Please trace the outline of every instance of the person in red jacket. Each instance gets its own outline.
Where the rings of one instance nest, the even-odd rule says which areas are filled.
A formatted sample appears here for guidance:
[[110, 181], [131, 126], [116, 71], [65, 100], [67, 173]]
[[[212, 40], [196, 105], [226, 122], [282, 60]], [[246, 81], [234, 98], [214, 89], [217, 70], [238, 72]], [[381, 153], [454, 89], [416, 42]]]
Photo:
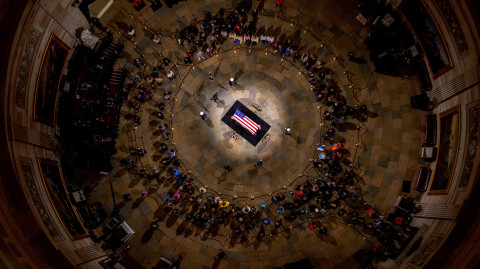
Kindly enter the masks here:
[[180, 252], [177, 256], [178, 258], [177, 262], [178, 262], [184, 259], [186, 255], [186, 253], [184, 253]]
[[295, 192], [297, 197], [300, 197], [304, 195], [304, 192], [301, 190], [296, 190], [296, 192]]
[[338, 151], [342, 146], [342, 144], [340, 143], [336, 143], [332, 146], [332, 150], [334, 151]]
[[284, 0], [276, 0], [276, 7], [280, 7], [281, 8], [282, 3], [283, 5]]
[[134, 0], [133, 3], [135, 7], [138, 7], [144, 4], [142, 2], [141, 0]]

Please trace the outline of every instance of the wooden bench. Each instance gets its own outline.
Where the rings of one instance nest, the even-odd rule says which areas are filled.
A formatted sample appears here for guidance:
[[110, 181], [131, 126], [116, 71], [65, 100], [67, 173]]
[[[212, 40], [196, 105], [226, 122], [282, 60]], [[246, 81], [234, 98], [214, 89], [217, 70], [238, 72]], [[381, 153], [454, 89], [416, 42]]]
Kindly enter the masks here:
[[432, 171], [431, 169], [425, 167], [421, 167], [419, 173], [416, 184], [414, 189], [420, 192], [425, 192], [427, 189], [431, 175]]
[[437, 115], [435, 114], [429, 114], [425, 115], [425, 121], [426, 127], [424, 140], [424, 144], [431, 146], [433, 146], [436, 144], [437, 128]]

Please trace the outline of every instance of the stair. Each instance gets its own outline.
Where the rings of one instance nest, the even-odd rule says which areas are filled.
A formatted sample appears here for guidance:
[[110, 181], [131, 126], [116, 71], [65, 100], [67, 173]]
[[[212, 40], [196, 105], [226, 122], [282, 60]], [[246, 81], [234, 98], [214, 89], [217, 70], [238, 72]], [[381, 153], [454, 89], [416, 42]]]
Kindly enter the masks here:
[[100, 244], [95, 244], [90, 246], [79, 249], [76, 250], [68, 253], [65, 253], [65, 255], [72, 264], [76, 266], [83, 264], [88, 262], [108, 255], [108, 252], [107, 252], [102, 249]]

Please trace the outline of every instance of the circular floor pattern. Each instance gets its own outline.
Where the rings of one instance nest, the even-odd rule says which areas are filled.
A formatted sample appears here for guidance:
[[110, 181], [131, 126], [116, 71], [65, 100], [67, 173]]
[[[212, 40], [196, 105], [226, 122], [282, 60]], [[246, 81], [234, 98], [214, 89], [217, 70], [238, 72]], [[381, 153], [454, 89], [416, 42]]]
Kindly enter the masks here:
[[[245, 196], [249, 193], [266, 190], [273, 191], [289, 184], [289, 180], [298, 176], [306, 165], [305, 160], [310, 157], [314, 151], [313, 142], [313, 136], [319, 137], [319, 125], [315, 123], [315, 112], [313, 108], [316, 104], [313, 94], [300, 85], [296, 86], [285, 78], [282, 82], [258, 72], [250, 71], [239, 76], [237, 87], [233, 88], [224, 82], [234, 74], [226, 74], [204, 87], [201, 93], [201, 98], [198, 103], [180, 111], [174, 125], [178, 132], [185, 135], [186, 144], [179, 144], [178, 149], [182, 156], [188, 156], [184, 162], [199, 178], [206, 179], [209, 186], [215, 190], [215, 182], [221, 177], [218, 191], [234, 191], [239, 196]], [[260, 143], [255, 147], [240, 137], [239, 141], [235, 141], [228, 136], [230, 128], [220, 120], [237, 99], [249, 108], [255, 102], [265, 109], [257, 114], [272, 127], [268, 132], [272, 138], [267, 144]], [[205, 110], [210, 118], [205, 122], [201, 121], [199, 115], [200, 110]], [[214, 93], [218, 93], [220, 101], [216, 103], [209, 99]], [[285, 136], [283, 130], [289, 126], [292, 130], [292, 136]], [[265, 165], [258, 169], [253, 166], [260, 158]], [[232, 172], [228, 173], [222, 168], [226, 165], [230, 165], [235, 168]], [[198, 76], [204, 76], [209, 73], [207, 68]], [[275, 71], [274, 75], [281, 74]], [[211, 184], [212, 178], [216, 181]]]
[[[267, 194], [298, 178], [298, 171], [310, 165], [309, 160], [313, 154], [307, 147], [314, 146], [320, 138], [318, 125], [322, 120], [314, 102], [308, 81], [298, 73], [298, 69], [280, 61], [280, 57], [253, 50], [239, 50], [236, 54], [231, 51], [212, 58], [191, 70], [187, 67], [179, 67], [184, 85], [176, 96], [178, 100], [173, 106], [174, 139], [184, 162], [193, 173], [208, 184], [210, 189], [221, 191], [240, 206], [269, 202], [268, 210], [259, 217], [280, 218]], [[137, 234], [129, 243], [132, 247], [130, 255], [147, 267], [154, 265], [162, 255], [173, 258], [180, 251], [186, 252], [187, 256], [180, 266], [187, 268], [272, 268], [281, 266], [285, 263], [307, 258], [320, 268], [330, 268], [342, 262], [353, 269], [357, 265], [348, 258], [362, 248], [369, 248], [362, 235], [336, 218], [316, 221], [316, 225], [328, 227], [329, 237], [321, 238], [305, 226], [306, 216], [291, 224], [294, 228], [291, 232], [286, 222], [280, 231], [259, 224], [240, 238], [229, 237], [238, 223], [231, 219], [214, 234], [174, 215], [171, 210], [162, 206], [162, 198], [176, 191], [172, 178], [160, 185], [137, 179], [135, 171], [126, 171], [122, 161], [131, 158], [127, 150], [134, 144], [147, 149], [148, 154], [138, 162], [149, 171], [165, 154], [157, 150], [160, 140], [158, 130], [154, 129], [155, 106], [161, 99], [161, 91], [176, 90], [180, 84], [180, 80], [170, 81], [166, 80], [153, 100], [143, 104], [142, 120], [133, 138], [129, 120], [120, 121], [121, 135], [118, 142], [119, 150], [115, 157], [116, 165], [112, 178], [116, 203], [121, 204], [122, 193], [131, 193], [133, 201], [121, 205], [120, 213]], [[423, 163], [418, 156], [422, 126], [423, 113], [411, 110], [408, 96], [414, 95], [417, 87], [414, 81], [380, 75], [372, 72], [373, 63], [359, 64], [345, 61], [345, 66], [353, 75], [352, 79], [358, 88], [357, 96], [374, 116], [367, 119], [359, 133], [352, 121], [333, 139], [345, 142], [345, 159], [353, 161], [356, 142], [361, 144], [363, 153], [357, 159], [359, 180], [362, 195], [370, 205], [385, 213], [399, 194], [407, 196], [411, 194], [401, 192], [402, 180], [412, 180], [416, 168]], [[232, 173], [225, 176], [216, 158], [217, 145], [210, 143], [225, 131], [220, 122], [222, 110], [211, 114], [219, 119], [211, 123], [217, 130], [203, 125], [195, 135], [189, 128], [197, 123], [200, 106], [195, 106], [191, 96], [192, 91], [200, 94], [199, 102], [213, 111], [219, 108], [209, 100], [213, 93], [219, 92], [221, 99], [249, 100], [252, 85], [266, 87], [267, 83], [276, 87], [284, 97], [286, 105], [280, 102], [271, 104], [278, 111], [290, 109], [290, 114], [285, 113], [284, 123], [295, 129], [292, 138], [276, 136], [278, 140], [271, 144], [276, 149], [262, 168], [271, 172], [252, 177], [268, 176], [268, 183], [253, 184]], [[279, 38], [294, 36], [295, 50], [316, 54], [327, 63], [326, 67], [340, 95], [345, 97], [349, 106], [356, 103], [343, 67], [332, 58], [336, 55], [346, 55], [350, 50], [367, 60], [370, 56], [362, 41], [370, 32], [353, 19], [359, 13], [352, 2], [325, 1], [313, 6], [307, 1], [286, 1], [282, 9], [283, 17], [295, 18], [300, 25], [310, 24], [316, 35], [321, 34], [323, 40], [318, 40], [287, 21], [261, 15], [257, 25], [258, 30], [268, 31]], [[151, 15], [144, 9], [142, 15], [150, 25], [157, 25], [158, 17], [162, 19], [162, 29], [172, 32], [210, 11], [214, 14], [220, 8], [230, 9], [240, 2], [189, 1]], [[186, 48], [178, 45], [172, 38], [162, 37], [162, 45], [153, 44], [142, 29], [143, 24], [120, 12], [111, 23], [133, 25], [137, 30], [136, 41], [141, 44], [149, 70], [155, 65], [160, 65], [162, 60], [158, 52], [172, 59], [183, 59]], [[108, 211], [113, 207], [109, 184], [105, 182], [97, 187], [91, 197], [92, 202], [100, 201]], [[245, 74], [255, 73], [255, 81], [251, 83], [246, 75], [235, 91], [228, 89], [227, 79], [241, 71]], [[126, 45], [120, 65], [137, 58], [137, 49], [123, 37], [119, 37]], [[274, 236], [251, 241], [248, 236], [263, 228]], [[245, 162], [235, 161], [248, 179], [248, 156], [242, 156]], [[274, 2], [260, 2], [266, 12], [279, 11]], [[183, 201], [175, 206], [191, 212], [199, 209]], [[228, 255], [218, 264], [213, 260], [221, 247]], [[149, 236], [150, 221], [158, 221], [159, 229]], [[156, 188], [146, 199], [141, 198], [141, 190]], [[260, 199], [233, 199], [234, 195], [264, 197]], [[122, 116], [129, 116], [133, 109], [122, 106]], [[118, 0], [113, 6], [120, 5], [133, 12], [132, 7]], [[215, 74], [214, 83], [208, 82], [208, 70]], [[164, 175], [171, 175], [172, 167], [162, 168]], [[134, 74], [144, 70], [132, 66], [129, 70]], [[263, 97], [257, 93], [254, 98], [270, 100], [268, 93]], [[231, 50], [231, 42], [227, 42], [221, 49]], [[326, 40], [333, 53], [321, 46]], [[277, 149], [284, 149], [283, 155], [276, 156]], [[281, 171], [288, 163], [294, 163], [285, 171]], [[317, 174], [309, 168], [306, 173]], [[244, 150], [251, 150], [244, 144]], [[232, 161], [225, 156], [225, 162]], [[269, 149], [259, 154], [267, 154]]]

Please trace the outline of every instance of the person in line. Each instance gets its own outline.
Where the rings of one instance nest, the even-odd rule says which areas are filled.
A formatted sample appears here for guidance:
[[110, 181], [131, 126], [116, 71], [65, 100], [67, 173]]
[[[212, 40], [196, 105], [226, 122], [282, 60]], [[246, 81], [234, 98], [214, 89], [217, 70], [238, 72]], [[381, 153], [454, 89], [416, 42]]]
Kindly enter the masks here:
[[224, 258], [225, 254], [226, 253], [222, 250], [224, 249], [220, 249], [220, 251], [217, 255], [217, 258], [218, 256], [219, 260], [222, 260]]
[[128, 35], [133, 36], [131, 37], [136, 37], [136, 33], [133, 27], [131, 26], [130, 26], [128, 31]]
[[185, 258], [186, 254], [186, 253], [179, 252], [181, 253], [177, 254], [177, 256], [178, 258], [176, 262], [177, 262], [177, 263], [181, 261]]
[[130, 194], [125, 193], [123, 196], [124, 201], [127, 202], [133, 199], [130, 198]]

